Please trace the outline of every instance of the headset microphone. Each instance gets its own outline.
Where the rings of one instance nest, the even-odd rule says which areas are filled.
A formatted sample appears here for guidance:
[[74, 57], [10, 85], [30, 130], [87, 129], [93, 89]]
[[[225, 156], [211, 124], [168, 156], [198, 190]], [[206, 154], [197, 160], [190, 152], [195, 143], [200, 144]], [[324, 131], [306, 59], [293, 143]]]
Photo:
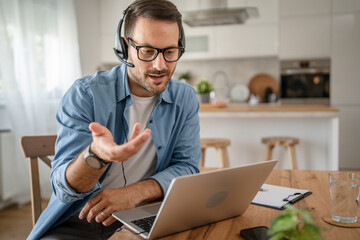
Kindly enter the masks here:
[[115, 55], [119, 61], [132, 68], [136, 66], [132, 63], [128, 62], [128, 54], [127, 45], [124, 38], [122, 37], [121, 36], [121, 31], [123, 22], [128, 9], [130, 8], [128, 6], [128, 8], [124, 10], [122, 19], [120, 21], [118, 25], [115, 41], [115, 48], [113, 48]]

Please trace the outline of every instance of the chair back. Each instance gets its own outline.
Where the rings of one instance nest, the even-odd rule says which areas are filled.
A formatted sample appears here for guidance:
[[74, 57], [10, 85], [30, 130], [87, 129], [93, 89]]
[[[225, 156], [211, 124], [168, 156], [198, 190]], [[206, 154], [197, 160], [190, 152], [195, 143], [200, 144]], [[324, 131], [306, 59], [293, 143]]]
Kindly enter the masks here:
[[55, 135], [49, 135], [47, 136], [23, 136], [20, 141], [23, 152], [25, 157], [30, 159], [29, 160], [30, 180], [31, 196], [32, 222], [34, 226], [40, 215], [42, 211], [41, 202], [41, 196], [39, 176], [38, 163], [38, 159], [40, 159], [51, 168], [51, 161], [49, 157], [55, 155], [55, 144], [57, 136]]

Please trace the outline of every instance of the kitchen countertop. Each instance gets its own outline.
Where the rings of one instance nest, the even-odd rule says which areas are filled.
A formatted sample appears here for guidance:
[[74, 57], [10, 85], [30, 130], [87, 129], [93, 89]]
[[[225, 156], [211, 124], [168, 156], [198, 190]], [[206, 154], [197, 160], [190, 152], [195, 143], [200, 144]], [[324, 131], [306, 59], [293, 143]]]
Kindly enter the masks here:
[[226, 104], [228, 105], [220, 104], [200, 104], [199, 112], [226, 112], [230, 113], [231, 112], [331, 112], [335, 113], [339, 112], [339, 109], [326, 105], [309, 105], [311, 104], [306, 105], [302, 104], [303, 105], [292, 105], [270, 104], [266, 104], [250, 105], [245, 103], [243, 104]]

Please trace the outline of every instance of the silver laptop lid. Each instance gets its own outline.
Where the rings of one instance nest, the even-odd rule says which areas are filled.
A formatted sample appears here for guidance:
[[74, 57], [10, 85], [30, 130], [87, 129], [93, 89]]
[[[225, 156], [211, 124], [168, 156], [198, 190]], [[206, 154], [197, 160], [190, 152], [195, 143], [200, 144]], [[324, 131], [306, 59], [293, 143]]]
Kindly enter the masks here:
[[[275, 159], [271, 161], [264, 162], [243, 166], [223, 169], [192, 175], [183, 176], [172, 180], [168, 191], [162, 203], [155, 221], [149, 234], [145, 233], [141, 234], [142, 237], [152, 239], [172, 234], [222, 220], [238, 216], [244, 213], [249, 205], [277, 162]], [[127, 221], [124, 220], [123, 215], [127, 217], [132, 209], [115, 213], [114, 216], [128, 226]], [[133, 209], [137, 211], [141, 209]]]

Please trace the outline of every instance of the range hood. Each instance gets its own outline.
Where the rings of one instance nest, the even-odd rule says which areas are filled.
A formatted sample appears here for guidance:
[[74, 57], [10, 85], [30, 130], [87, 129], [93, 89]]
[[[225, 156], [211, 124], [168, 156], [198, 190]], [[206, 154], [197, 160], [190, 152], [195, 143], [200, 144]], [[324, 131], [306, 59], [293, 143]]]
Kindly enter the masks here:
[[234, 24], [241, 24], [245, 23], [248, 18], [257, 17], [259, 16], [258, 9], [255, 7], [245, 7], [241, 8], [217, 8], [201, 10], [194, 11], [188, 12], [183, 13], [183, 22], [192, 27], [205, 26], [227, 25]]

